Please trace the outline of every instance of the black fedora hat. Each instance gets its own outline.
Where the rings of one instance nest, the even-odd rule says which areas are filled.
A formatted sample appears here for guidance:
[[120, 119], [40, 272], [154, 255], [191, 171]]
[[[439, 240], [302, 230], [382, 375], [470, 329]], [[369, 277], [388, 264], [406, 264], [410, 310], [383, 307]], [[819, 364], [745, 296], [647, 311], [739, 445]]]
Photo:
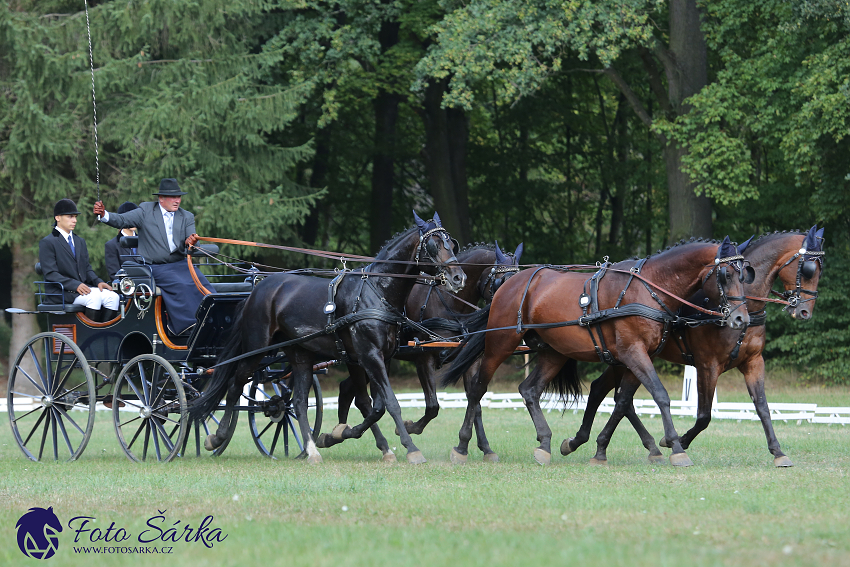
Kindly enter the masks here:
[[158, 191], [153, 193], [154, 195], [167, 196], [181, 196], [187, 194], [186, 192], [182, 192], [180, 189], [176, 179], [172, 178], [166, 178], [161, 180]]
[[77, 209], [75, 203], [71, 200], [66, 198], [60, 200], [55, 204], [53, 214], [54, 217], [60, 215], [77, 215], [81, 214]]
[[119, 206], [116, 212], [119, 214], [123, 214], [131, 211], [138, 208], [137, 205], [131, 202], [127, 201]]

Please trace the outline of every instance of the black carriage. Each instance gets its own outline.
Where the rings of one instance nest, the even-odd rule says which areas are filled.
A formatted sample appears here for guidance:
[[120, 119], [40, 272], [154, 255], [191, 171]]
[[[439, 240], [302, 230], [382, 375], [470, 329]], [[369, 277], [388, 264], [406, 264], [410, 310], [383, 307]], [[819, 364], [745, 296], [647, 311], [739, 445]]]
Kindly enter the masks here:
[[[93, 431], [97, 410], [110, 410], [119, 443], [128, 458], [137, 462], [152, 459], [165, 462], [187, 454], [200, 455], [204, 438], [217, 423], [217, 410], [195, 423], [189, 422], [187, 404], [201, 393], [229, 334], [237, 305], [248, 296], [261, 275], [253, 268], [233, 274], [221, 274], [222, 263], [202, 264], [217, 293], [206, 293], [197, 311], [197, 321], [190, 331], [177, 337], [168, 326], [168, 313], [149, 265], [126, 260], [112, 285], [121, 298], [119, 317], [107, 322], [94, 322], [83, 313], [84, 306], [64, 303], [61, 293], [52, 293], [55, 283], [38, 282], [36, 312], [8, 309], [13, 314], [46, 314], [48, 330], [31, 338], [11, 362], [7, 393], [7, 406], [12, 432], [19, 447], [29, 459], [75, 460], [83, 453]], [[270, 351], [261, 362], [250, 385], [244, 390], [239, 410], [247, 413], [251, 435], [260, 453], [273, 458], [282, 454], [290, 457], [301, 453], [303, 446], [290, 399], [289, 370], [285, 357]], [[314, 374], [310, 402], [310, 421], [317, 436], [322, 423], [322, 396], [318, 379]], [[136, 237], [123, 237], [122, 246], [136, 247]], [[208, 252], [217, 253], [216, 245], [201, 245]], [[226, 444], [213, 452], [216, 456], [226, 448]]]

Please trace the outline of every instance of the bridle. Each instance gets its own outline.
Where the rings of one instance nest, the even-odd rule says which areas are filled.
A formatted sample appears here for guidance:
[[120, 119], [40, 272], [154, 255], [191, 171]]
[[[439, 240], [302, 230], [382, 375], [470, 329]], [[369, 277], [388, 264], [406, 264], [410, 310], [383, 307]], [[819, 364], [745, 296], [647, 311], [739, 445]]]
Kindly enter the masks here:
[[[441, 285], [447, 285], [448, 281], [448, 276], [446, 268], [448, 264], [455, 263], [459, 263], [455, 254], [459, 247], [458, 242], [452, 238], [448, 230], [441, 226], [437, 226], [424, 232], [420, 232], [420, 241], [416, 251], [415, 258], [416, 263], [419, 264], [421, 257], [438, 266], [438, 271], [434, 278]], [[451, 257], [444, 262], [439, 260], [437, 247], [430, 237], [441, 232], [439, 241], [452, 244], [450, 249], [447, 245], [446, 249], [451, 251]]]
[[[737, 254], [732, 256], [720, 258], [715, 258], [714, 265], [708, 272], [703, 280], [702, 284], [703, 288], [715, 270], [717, 271], [715, 280], [720, 300], [719, 311], [723, 317], [716, 323], [721, 326], [726, 325], [730, 316], [737, 310], [746, 304], [746, 297], [742, 296], [735, 296], [727, 295], [725, 288], [729, 283], [730, 275], [728, 274], [727, 265], [731, 265], [735, 271], [739, 272], [739, 280], [743, 283], [751, 283], [754, 278], [754, 269], [746, 264], [743, 255]], [[733, 306], [732, 301], [739, 302]]]
[[[787, 290], [781, 293], [771, 290], [772, 293], [788, 301], [788, 307], [785, 309], [792, 309], [803, 303], [816, 300], [818, 296], [818, 290], [809, 290], [802, 287], [801, 281], [803, 276], [809, 279], [814, 276], [818, 264], [823, 265], [823, 261], [824, 251], [807, 251], [804, 246], [787, 261], [783, 265], [779, 270], [779, 273], [796, 259], [797, 261], [797, 269], [795, 286], [795, 290]], [[801, 298], [803, 293], [812, 297], [805, 299]], [[811, 260], [807, 260], [806, 256], [815, 257]]]
[[[482, 297], [488, 301], [492, 300], [496, 292], [503, 283], [513, 275], [520, 271], [520, 267], [515, 265], [498, 265], [491, 268], [486, 279], [479, 290]], [[490, 292], [488, 299], [487, 295], [488, 288]]]

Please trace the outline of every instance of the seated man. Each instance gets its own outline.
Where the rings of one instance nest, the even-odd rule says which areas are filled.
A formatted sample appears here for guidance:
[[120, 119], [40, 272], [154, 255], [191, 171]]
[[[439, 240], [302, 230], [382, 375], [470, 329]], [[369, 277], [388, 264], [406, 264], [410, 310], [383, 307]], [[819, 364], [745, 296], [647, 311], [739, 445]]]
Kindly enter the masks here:
[[[123, 262], [129, 260], [140, 261], [136, 248], [129, 249], [121, 247], [120, 240], [122, 236], [136, 236], [136, 228], [129, 228], [121, 229], [116, 237], [107, 241], [105, 245], [105, 264], [107, 271], [109, 281], [113, 281]], [[134, 203], [128, 201], [119, 206], [117, 213], [122, 214], [138, 208]]]
[[[99, 200], [94, 206], [94, 214], [101, 216], [101, 221], [115, 228], [137, 227], [139, 239], [138, 254], [146, 264], [150, 264], [156, 284], [160, 288], [168, 312], [170, 329], [176, 335], [185, 334], [196, 322], [195, 314], [203, 296], [195, 283], [186, 260], [187, 249], [197, 242], [198, 236], [195, 232], [194, 215], [180, 207], [182, 196], [187, 193], [181, 191], [175, 178], [162, 179], [158, 191], [153, 194], [158, 196], [158, 202], [142, 202], [137, 209], [121, 214], [107, 212]], [[197, 269], [193, 268], [195, 275], [203, 287], [213, 293], [215, 289]]]
[[[85, 305], [85, 316], [96, 322], [110, 321], [118, 315], [119, 298], [109, 285], [96, 275], [90, 264], [85, 240], [73, 233], [76, 226], [78, 211], [74, 202], [69, 199], [61, 199], [54, 207], [55, 226], [51, 234], [41, 240], [39, 244], [39, 259], [45, 281], [61, 283], [64, 287], [64, 299], [66, 303], [80, 304]], [[60, 290], [59, 286], [46, 285], [45, 292], [58, 294]], [[58, 295], [48, 296], [44, 299], [48, 303], [62, 303]]]

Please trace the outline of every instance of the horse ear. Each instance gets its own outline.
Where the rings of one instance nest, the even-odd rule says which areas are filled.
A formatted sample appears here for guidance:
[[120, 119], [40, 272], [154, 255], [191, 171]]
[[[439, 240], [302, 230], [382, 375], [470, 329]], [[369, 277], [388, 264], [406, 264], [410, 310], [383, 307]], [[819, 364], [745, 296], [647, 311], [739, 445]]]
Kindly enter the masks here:
[[817, 229], [817, 225], [813, 225], [808, 231], [804, 240], [803, 246], [808, 250], [818, 250], [818, 242], [816, 237]]
[[524, 246], [522, 242], [517, 246], [517, 247], [514, 254], [514, 265], [519, 265], [519, 261], [524, 249]]
[[436, 224], [437, 227], [442, 227], [441, 220], [437, 212], [435, 210], [434, 214], [433, 219]]
[[817, 238], [822, 240], [823, 238], [823, 236], [824, 228], [822, 228], [818, 230], [815, 235], [816, 237]]
[[737, 253], [742, 255], [753, 239], [754, 235], [747, 240], [743, 243], [737, 246]]
[[414, 210], [413, 213], [414, 219], [418, 228], [422, 231], [428, 230], [427, 229], [427, 223], [420, 218]]
[[506, 264], [509, 260], [507, 256], [502, 252], [498, 244], [497, 239], [495, 242], [495, 249], [496, 261], [498, 265]]

